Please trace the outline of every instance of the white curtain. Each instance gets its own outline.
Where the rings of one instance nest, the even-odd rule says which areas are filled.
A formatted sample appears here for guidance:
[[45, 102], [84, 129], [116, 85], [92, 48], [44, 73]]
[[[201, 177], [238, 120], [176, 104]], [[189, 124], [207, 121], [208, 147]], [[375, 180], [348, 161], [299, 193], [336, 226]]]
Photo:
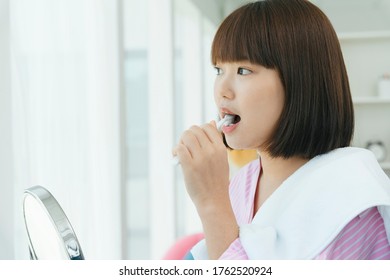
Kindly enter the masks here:
[[11, 259], [14, 257], [13, 250], [13, 236], [14, 220], [11, 209], [13, 209], [13, 194], [12, 183], [13, 177], [12, 134], [12, 130], [10, 80], [10, 58], [9, 35], [9, 11], [8, 0], [0, 0], [0, 87], [0, 129], [1, 133], [0, 142], [0, 225], [0, 259]]
[[12, 91], [12, 110], [14, 149], [14, 181], [15, 249], [15, 259], [28, 259], [27, 243], [21, 211], [23, 190], [34, 185], [41, 185], [49, 189], [61, 204], [76, 232], [86, 259], [118, 259], [122, 258], [121, 175], [120, 98], [120, 78], [118, 32], [118, 1], [108, 0], [10, 0]]

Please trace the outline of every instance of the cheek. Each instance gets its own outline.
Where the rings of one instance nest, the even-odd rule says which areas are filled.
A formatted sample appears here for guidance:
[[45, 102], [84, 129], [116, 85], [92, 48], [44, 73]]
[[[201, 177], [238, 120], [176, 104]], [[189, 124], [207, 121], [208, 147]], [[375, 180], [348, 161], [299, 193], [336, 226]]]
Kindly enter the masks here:
[[251, 126], [255, 126], [266, 138], [273, 131], [279, 119], [283, 109], [284, 103], [284, 98], [280, 95], [275, 93], [267, 95], [260, 95], [255, 98], [248, 100], [246, 105], [248, 109], [249, 116], [251, 120]]

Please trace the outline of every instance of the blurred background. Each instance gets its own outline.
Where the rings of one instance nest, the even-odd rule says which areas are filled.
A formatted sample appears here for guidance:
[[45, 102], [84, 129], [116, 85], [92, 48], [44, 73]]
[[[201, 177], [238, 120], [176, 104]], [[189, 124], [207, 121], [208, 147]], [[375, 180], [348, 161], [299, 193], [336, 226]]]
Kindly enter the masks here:
[[[193, 124], [202, 124], [218, 117], [213, 101], [214, 70], [210, 62], [210, 47], [215, 31], [224, 17], [237, 7], [250, 1], [234, 0], [0, 0], [0, 259], [28, 259], [28, 244], [23, 222], [22, 205], [23, 190], [34, 185], [41, 185], [49, 189], [61, 204], [75, 230], [87, 259], [161, 259], [175, 241], [190, 234], [201, 232], [201, 225], [195, 210], [185, 192], [180, 169], [171, 165], [171, 150], [184, 130]], [[390, 167], [390, 0], [357, 0], [313, 0], [329, 17], [338, 33], [348, 70], [356, 112], [356, 130], [353, 145], [372, 149], [386, 173]], [[232, 173], [254, 155], [230, 154]]]

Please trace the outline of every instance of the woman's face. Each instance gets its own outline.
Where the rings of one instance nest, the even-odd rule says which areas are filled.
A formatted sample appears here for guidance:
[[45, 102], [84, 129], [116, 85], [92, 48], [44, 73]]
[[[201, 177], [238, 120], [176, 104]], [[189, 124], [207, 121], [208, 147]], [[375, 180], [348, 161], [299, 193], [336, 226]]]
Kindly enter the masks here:
[[217, 63], [216, 67], [217, 75], [214, 88], [214, 96], [221, 118], [226, 114], [232, 114], [237, 115], [236, 120], [238, 122], [230, 126], [224, 126], [223, 129], [228, 145], [234, 149], [256, 149], [261, 150], [264, 143], [269, 140], [283, 109], [285, 97], [284, 90], [277, 71], [246, 61], [239, 61], [241, 62]]

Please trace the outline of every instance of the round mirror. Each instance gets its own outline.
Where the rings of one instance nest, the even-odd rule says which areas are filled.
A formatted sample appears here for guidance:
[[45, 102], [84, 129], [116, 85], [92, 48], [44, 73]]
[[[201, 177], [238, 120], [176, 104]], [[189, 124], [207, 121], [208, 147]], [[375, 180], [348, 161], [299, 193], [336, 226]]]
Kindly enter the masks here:
[[25, 224], [28, 236], [30, 255], [31, 259], [62, 260], [83, 260], [84, 258], [82, 251], [76, 236], [72, 227], [64, 212], [59, 204], [52, 194], [46, 188], [39, 186], [34, 186], [24, 191], [23, 210]]

